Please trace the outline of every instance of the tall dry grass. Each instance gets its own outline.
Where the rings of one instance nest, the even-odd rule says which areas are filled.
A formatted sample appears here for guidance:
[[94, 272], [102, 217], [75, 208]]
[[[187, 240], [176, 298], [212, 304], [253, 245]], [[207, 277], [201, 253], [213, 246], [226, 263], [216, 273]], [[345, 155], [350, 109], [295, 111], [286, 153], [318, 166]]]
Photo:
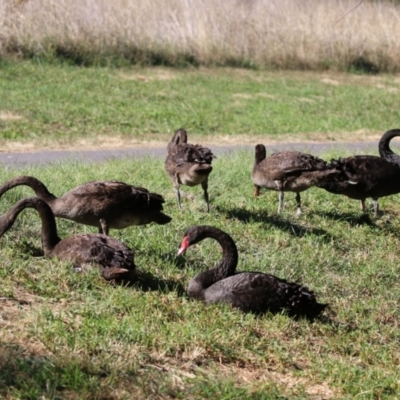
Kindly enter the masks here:
[[352, 67], [375, 71], [400, 71], [400, 6], [393, 2], [366, 1], [338, 22], [343, 15], [357, 4], [359, 0], [198, 0], [139, 1], [125, 0], [0, 0], [0, 55], [4, 57], [8, 55], [59, 57], [83, 64], [116, 60], [177, 65], [187, 62], [197, 64], [241, 65], [265, 67], [312, 69], [334, 68], [347, 69]]

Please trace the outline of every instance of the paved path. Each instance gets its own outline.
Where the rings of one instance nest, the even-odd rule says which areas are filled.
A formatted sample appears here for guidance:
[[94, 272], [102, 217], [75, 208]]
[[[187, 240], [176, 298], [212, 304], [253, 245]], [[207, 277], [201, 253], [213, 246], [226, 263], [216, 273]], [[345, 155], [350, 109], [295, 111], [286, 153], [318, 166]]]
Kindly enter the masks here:
[[[43, 165], [68, 160], [82, 162], [101, 162], [117, 158], [131, 157], [135, 158], [146, 157], [165, 157], [167, 148], [141, 148], [89, 150], [82, 151], [72, 150], [61, 150], [15, 153], [0, 153], [0, 161], [4, 166], [17, 167], [22, 167], [28, 165]], [[285, 150], [297, 150], [306, 152], [317, 155], [334, 149], [350, 151], [353, 154], [363, 154], [366, 152], [372, 152], [378, 156], [378, 144], [376, 140], [372, 142], [336, 143], [288, 143], [276, 144], [267, 146], [267, 153]], [[210, 146], [216, 155], [224, 154], [241, 149], [253, 152], [255, 146], [245, 145]], [[394, 143], [393, 149], [396, 151], [396, 147]]]

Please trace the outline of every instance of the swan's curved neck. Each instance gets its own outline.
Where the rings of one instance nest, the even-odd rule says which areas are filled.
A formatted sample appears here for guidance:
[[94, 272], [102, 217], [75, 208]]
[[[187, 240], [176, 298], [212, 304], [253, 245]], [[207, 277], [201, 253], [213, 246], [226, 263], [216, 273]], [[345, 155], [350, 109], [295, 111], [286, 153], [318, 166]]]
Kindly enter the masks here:
[[214, 238], [221, 245], [223, 252], [222, 258], [218, 264], [212, 269], [200, 273], [191, 281], [193, 281], [192, 285], [200, 286], [203, 290], [210, 286], [216, 282], [226, 278], [234, 274], [235, 272], [238, 261], [238, 255], [237, 248], [232, 238], [227, 234], [219, 230], [215, 230], [211, 228], [205, 227], [200, 236], [202, 240], [206, 238]]
[[17, 186], [24, 185], [31, 187], [35, 191], [36, 196], [44, 200], [49, 203], [55, 200], [56, 198], [53, 194], [49, 192], [45, 185], [42, 182], [35, 178], [30, 176], [19, 176], [8, 181], [1, 186], [0, 187], [0, 197], [7, 191], [12, 188]]
[[11, 228], [20, 212], [21, 212], [26, 208], [34, 208], [38, 212], [42, 222], [42, 242], [45, 255], [48, 255], [54, 248], [61, 239], [58, 236], [55, 218], [49, 206], [41, 199], [34, 197], [32, 198], [26, 198], [19, 201], [6, 213], [0, 217], [0, 232], [2, 234]]
[[384, 158], [386, 157], [390, 157], [391, 155], [395, 155], [395, 154], [391, 149], [389, 145], [391, 140], [395, 137], [400, 136], [400, 130], [398, 129], [394, 129], [387, 131], [381, 138], [378, 145], [380, 156]]

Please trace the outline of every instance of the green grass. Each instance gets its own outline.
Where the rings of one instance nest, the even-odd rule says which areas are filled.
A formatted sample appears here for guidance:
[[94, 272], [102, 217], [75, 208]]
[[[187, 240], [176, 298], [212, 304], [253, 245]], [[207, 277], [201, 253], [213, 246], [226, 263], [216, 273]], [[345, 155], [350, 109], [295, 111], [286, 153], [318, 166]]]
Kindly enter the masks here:
[[144, 69], [136, 68], [119, 69], [97, 68], [80, 68], [62, 65], [36, 64], [32, 62], [13, 63], [3, 61], [0, 74], [0, 146], [8, 148], [15, 142], [29, 143], [38, 147], [74, 145], [78, 147], [89, 144], [93, 146], [115, 145], [120, 139], [128, 144], [153, 140], [163, 146], [177, 128], [185, 127], [191, 137], [205, 137], [216, 142], [222, 134], [235, 141], [236, 134], [251, 138], [261, 136], [279, 140], [297, 139], [328, 140], [353, 139], [379, 133], [398, 126], [399, 112], [397, 105], [400, 82], [391, 75], [365, 76], [341, 74], [258, 71], [223, 69], [180, 70], [163, 68]]
[[[174, 220], [166, 226], [151, 225], [110, 232], [135, 251], [135, 262], [140, 272], [138, 282], [132, 287], [113, 287], [101, 279], [97, 270], [74, 274], [68, 264], [41, 258], [40, 222], [35, 211], [26, 210], [19, 217], [14, 226], [0, 241], [0, 330], [0, 397], [32, 399], [173, 399], [281, 399], [336, 398], [384, 399], [398, 398], [400, 392], [399, 369], [400, 340], [399, 327], [399, 195], [381, 199], [382, 218], [375, 220], [360, 214], [358, 202], [314, 188], [303, 194], [304, 214], [296, 218], [294, 194], [286, 194], [284, 214], [277, 216], [277, 192], [266, 192], [254, 200], [250, 174], [253, 158], [252, 152], [238, 152], [216, 158], [210, 182], [211, 213], [207, 214], [200, 187], [183, 189], [195, 199], [183, 198], [181, 213], [177, 208], [171, 184], [163, 169], [163, 160], [153, 159], [113, 161], [96, 165], [61, 163], [44, 168], [34, 167], [19, 170], [3, 169], [0, 173], [0, 181], [4, 181], [18, 174], [31, 174], [43, 180], [54, 194], [60, 195], [80, 183], [94, 179], [116, 179], [146, 187], [163, 195], [166, 199], [165, 210]], [[210, 239], [190, 248], [184, 258], [175, 256], [185, 229], [192, 224], [209, 224], [222, 228], [235, 239], [239, 252], [239, 270], [258, 270], [303, 283], [315, 291], [320, 302], [329, 302], [330, 306], [323, 319], [312, 323], [302, 320], [296, 321], [284, 315], [249, 316], [223, 305], [206, 306], [186, 298], [185, 289], [191, 277], [201, 270], [214, 265], [221, 255], [218, 245]], [[20, 198], [33, 193], [27, 188], [17, 188], [2, 196], [0, 210], [1, 214]], [[58, 219], [59, 234], [63, 236], [96, 230]]]

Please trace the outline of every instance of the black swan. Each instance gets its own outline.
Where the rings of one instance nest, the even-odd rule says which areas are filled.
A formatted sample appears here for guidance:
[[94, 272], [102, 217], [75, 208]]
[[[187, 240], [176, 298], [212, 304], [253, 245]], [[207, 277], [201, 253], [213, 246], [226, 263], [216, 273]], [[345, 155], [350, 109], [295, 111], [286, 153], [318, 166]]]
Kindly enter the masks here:
[[179, 209], [181, 209], [180, 194], [179, 185], [193, 186], [201, 184], [204, 192], [204, 196], [207, 206], [207, 211], [210, 211], [208, 191], [208, 177], [212, 170], [212, 159], [215, 157], [209, 148], [197, 144], [195, 145], [187, 143], [187, 132], [183, 129], [178, 129], [169, 143], [167, 149], [167, 157], [165, 163], [165, 169], [173, 184]]
[[329, 168], [327, 162], [312, 155], [296, 151], [286, 151], [272, 154], [266, 158], [266, 148], [262, 143], [255, 146], [255, 160], [251, 176], [255, 187], [255, 197], [259, 196], [261, 187], [274, 190], [279, 191], [279, 200], [278, 213], [282, 212], [283, 207], [284, 191], [296, 192], [297, 215], [301, 215], [301, 203], [300, 192], [304, 191], [322, 181], [329, 179], [339, 173], [335, 168]]
[[317, 186], [326, 190], [331, 193], [344, 195], [352, 199], [361, 200], [361, 208], [364, 213], [365, 210], [365, 200], [370, 197], [373, 199], [374, 209], [374, 216], [378, 218], [379, 212], [378, 198], [400, 193], [400, 165], [385, 160], [377, 156], [365, 155], [357, 155], [336, 160], [332, 160], [330, 164], [333, 168], [337, 168], [341, 173], [330, 181], [321, 182]]
[[36, 197], [21, 199], [7, 212], [0, 217], [0, 237], [12, 227], [18, 215], [26, 208], [33, 208], [37, 210], [42, 222], [42, 243], [45, 256], [50, 258], [55, 257], [61, 260], [73, 262], [74, 268], [79, 268], [87, 264], [95, 264], [99, 266], [101, 274], [106, 280], [112, 280], [129, 279], [135, 270], [134, 257], [133, 251], [117, 240], [103, 234], [86, 234], [74, 235], [62, 240], [57, 233], [57, 228], [54, 216], [51, 209], [46, 202]]
[[193, 226], [188, 228], [184, 235], [178, 254], [182, 254], [188, 247], [207, 238], [213, 238], [221, 245], [223, 252], [222, 260], [212, 269], [199, 273], [188, 283], [188, 297], [210, 303], [222, 302], [228, 303], [244, 312], [263, 313], [268, 311], [275, 313], [285, 310], [292, 316], [302, 316], [312, 319], [318, 316], [326, 306], [317, 302], [314, 293], [305, 287], [268, 274], [257, 272], [245, 272], [235, 273], [238, 260], [238, 254], [236, 246], [233, 240], [228, 234], [217, 228], [210, 226]]
[[48, 191], [45, 185], [35, 177], [29, 176], [19, 176], [8, 181], [0, 187], [0, 197], [7, 191], [15, 186], [26, 185], [32, 188], [37, 196], [46, 202], [51, 208], [55, 216], [71, 220], [87, 225], [98, 227], [100, 233], [108, 235], [110, 229], [123, 229], [132, 225], [142, 225], [154, 222], [161, 224], [167, 224], [172, 218], [162, 212], [164, 200], [161, 195], [150, 192], [146, 189], [115, 181], [94, 181], [80, 185], [58, 198]]
[[400, 165], [400, 156], [394, 153], [389, 146], [391, 140], [392, 138], [400, 136], [400, 129], [393, 129], [384, 133], [379, 142], [378, 149], [379, 147], [379, 152], [380, 156], [386, 160], [397, 164]]

